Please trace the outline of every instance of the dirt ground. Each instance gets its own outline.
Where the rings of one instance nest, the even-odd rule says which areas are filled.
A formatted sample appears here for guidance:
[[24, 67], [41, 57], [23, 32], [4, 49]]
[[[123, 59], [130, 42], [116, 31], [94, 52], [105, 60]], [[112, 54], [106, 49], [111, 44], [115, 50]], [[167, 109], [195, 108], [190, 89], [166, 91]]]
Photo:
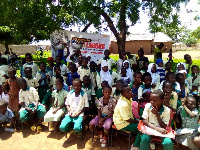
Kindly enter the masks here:
[[[120, 135], [119, 134], [116, 138], [115, 134], [113, 137], [113, 146], [111, 147], [104, 148], [100, 148], [100, 144], [99, 139], [97, 135], [96, 134], [93, 143], [92, 140], [92, 132], [90, 131], [86, 131], [84, 135], [84, 139], [82, 140], [78, 137], [69, 133], [66, 139], [65, 135], [60, 132], [56, 133], [48, 132], [47, 129], [47, 124], [44, 124], [43, 128], [43, 132], [42, 132], [38, 134], [34, 134], [29, 128], [25, 128], [24, 130], [19, 129], [17, 132], [13, 133], [5, 132], [1, 134], [0, 135], [0, 150], [44, 150], [65, 149], [74, 150], [78, 149], [91, 150], [105, 149], [112, 150], [124, 150], [128, 149], [128, 137]], [[178, 52], [174, 52], [173, 55], [176, 58], [181, 58], [183, 59], [184, 54], [189, 54], [191, 55], [193, 59], [199, 59], [200, 57], [200, 51], [180, 51]], [[156, 150], [159, 150], [163, 149], [161, 145], [156, 145]], [[164, 53], [162, 57], [167, 58], [168, 54], [169, 53]], [[153, 59], [153, 55], [146, 55], [150, 58], [148, 59]], [[179, 147], [175, 146], [175, 149], [184, 149]]]
[[[3, 150], [53, 150], [57, 149], [60, 150], [64, 149], [75, 150], [77, 149], [82, 150], [100, 150], [98, 149], [107, 150], [124, 150], [128, 149], [128, 137], [123, 135], [117, 134], [119, 135], [114, 134], [113, 139], [113, 146], [111, 147], [101, 148], [97, 132], [95, 135], [93, 143], [92, 140], [92, 132], [87, 130], [87, 125], [86, 128], [85, 133], [82, 141], [80, 137], [78, 137], [70, 133], [68, 134], [66, 138], [64, 133], [58, 132], [59, 133], [48, 132], [47, 123], [43, 125], [43, 131], [37, 134], [33, 133], [27, 126], [23, 131], [20, 127], [17, 132], [13, 133], [5, 132], [1, 134], [0, 135], [0, 149]], [[163, 150], [162, 145], [158, 144], [156, 144], [156, 150]], [[175, 150], [176, 150], [180, 149], [176, 145], [174, 146]], [[134, 138], [133, 137], [132, 143], [134, 142]]]

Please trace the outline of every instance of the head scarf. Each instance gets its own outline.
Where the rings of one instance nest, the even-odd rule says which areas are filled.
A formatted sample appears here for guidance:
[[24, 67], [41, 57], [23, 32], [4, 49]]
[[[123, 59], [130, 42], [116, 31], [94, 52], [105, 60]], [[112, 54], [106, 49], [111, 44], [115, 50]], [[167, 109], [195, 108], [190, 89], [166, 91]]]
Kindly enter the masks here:
[[186, 67], [185, 63], [181, 62], [177, 64], [176, 73], [180, 72], [178, 71], [178, 67], [179, 65], [183, 65], [185, 69], [184, 69], [186, 72]]
[[147, 73], [148, 71], [151, 75], [152, 79], [152, 84], [157, 84], [157, 83], [159, 76], [157, 73], [156, 71], [156, 73], [152, 73], [151, 68], [152, 70], [153, 65], [155, 65], [157, 67], [155, 63], [150, 63], [148, 66], [148, 68]]
[[159, 57], [156, 61], [157, 66], [158, 65], [162, 62], [164, 61], [160, 58]]
[[113, 80], [109, 70], [106, 72], [103, 71], [102, 68], [109, 65], [108, 64], [104, 59], [101, 63], [101, 71], [100, 72], [101, 82], [106, 81], [107, 81], [110, 86], [112, 82], [112, 80]]
[[129, 68], [126, 69], [126, 74], [128, 78], [129, 76], [131, 83], [133, 80], [133, 73], [130, 67], [130, 62], [127, 60], [126, 59], [123, 63], [123, 67], [125, 63], [128, 63], [129, 64]]

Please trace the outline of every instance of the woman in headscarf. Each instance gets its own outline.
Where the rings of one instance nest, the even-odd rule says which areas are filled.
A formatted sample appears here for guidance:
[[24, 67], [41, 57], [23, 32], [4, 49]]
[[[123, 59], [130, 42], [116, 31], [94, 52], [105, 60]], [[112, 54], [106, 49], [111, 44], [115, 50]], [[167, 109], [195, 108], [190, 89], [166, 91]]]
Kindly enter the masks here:
[[157, 67], [155, 63], [150, 63], [148, 66], [148, 68], [147, 73], [148, 71], [151, 75], [152, 79], [152, 84], [156, 84], [154, 85], [159, 86], [160, 81], [160, 77], [158, 73], [156, 71]]
[[127, 77], [131, 78], [130, 79], [130, 82], [134, 81], [133, 80], [133, 72], [130, 67], [130, 62], [127, 60], [126, 59], [123, 63], [123, 67], [126, 69], [126, 73]]

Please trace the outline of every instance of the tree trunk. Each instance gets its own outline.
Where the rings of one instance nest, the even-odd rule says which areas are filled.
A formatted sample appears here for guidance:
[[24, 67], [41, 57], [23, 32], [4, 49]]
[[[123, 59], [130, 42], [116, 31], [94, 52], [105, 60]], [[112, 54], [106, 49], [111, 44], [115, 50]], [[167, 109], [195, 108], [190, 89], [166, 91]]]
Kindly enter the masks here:
[[9, 48], [7, 43], [5, 44], [6, 52], [9, 53]]

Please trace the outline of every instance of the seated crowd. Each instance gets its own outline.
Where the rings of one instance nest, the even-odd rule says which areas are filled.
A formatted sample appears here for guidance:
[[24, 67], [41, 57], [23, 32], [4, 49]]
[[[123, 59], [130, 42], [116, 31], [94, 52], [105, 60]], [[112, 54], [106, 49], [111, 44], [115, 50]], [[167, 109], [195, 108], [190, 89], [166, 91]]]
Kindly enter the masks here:
[[[47, 59], [48, 65], [42, 62], [38, 65], [32, 61], [32, 56], [29, 52], [25, 56], [26, 61], [20, 70], [21, 76], [19, 79], [16, 74], [16, 68], [8, 65], [6, 58], [1, 58], [0, 75], [0, 132], [5, 131], [5, 124], [10, 123], [16, 131], [17, 124], [21, 123], [29, 127], [35, 132], [42, 132], [41, 122], [54, 122], [54, 132], [60, 130], [63, 132], [70, 132], [70, 125], [73, 123], [74, 132], [80, 135], [82, 128], [82, 123], [85, 117], [91, 117], [89, 125], [91, 130], [98, 131], [102, 148], [105, 147], [108, 141], [108, 134], [113, 125], [118, 130], [133, 132], [136, 136], [132, 149], [146, 150], [155, 145], [150, 141], [154, 135], [150, 131], [144, 132], [140, 131], [138, 127], [140, 124], [160, 133], [160, 139], [165, 150], [172, 150], [174, 146], [172, 138], [165, 136], [173, 130], [176, 130], [175, 141], [192, 149], [200, 149], [200, 140], [198, 127], [199, 115], [199, 107], [198, 102], [200, 94], [200, 76], [199, 67], [193, 64], [191, 57], [187, 54], [184, 56], [185, 62], [178, 63], [175, 72], [172, 71], [172, 59], [165, 63], [162, 59], [162, 53], [157, 52], [157, 58], [154, 63], [149, 63], [148, 58], [144, 56], [144, 50], [141, 48], [138, 52], [138, 58], [129, 52], [123, 52], [119, 54], [119, 58], [117, 62], [109, 57], [110, 53], [108, 49], [104, 51], [105, 57], [96, 62], [90, 61], [90, 57], [83, 57], [78, 49], [70, 58], [73, 61], [68, 63], [62, 61], [62, 56], [58, 55], [54, 63], [52, 56]], [[117, 68], [115, 73], [113, 68]]]

